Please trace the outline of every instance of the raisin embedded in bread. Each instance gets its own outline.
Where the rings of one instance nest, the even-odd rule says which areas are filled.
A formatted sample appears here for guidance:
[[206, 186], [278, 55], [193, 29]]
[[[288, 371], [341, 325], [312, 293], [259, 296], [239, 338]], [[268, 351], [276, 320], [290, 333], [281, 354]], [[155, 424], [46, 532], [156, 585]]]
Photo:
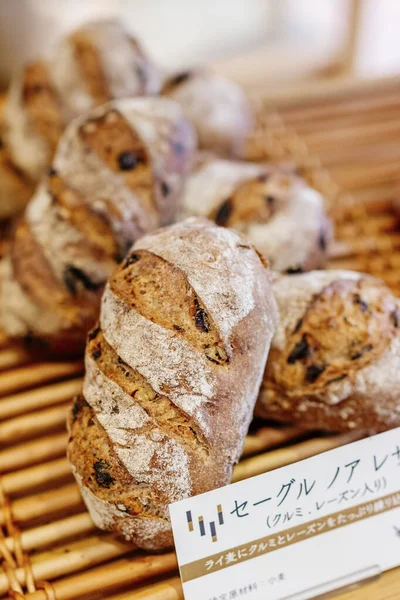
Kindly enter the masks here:
[[[4, 112], [3, 143], [8, 162], [0, 161], [0, 217], [18, 213], [32, 194], [32, 189], [49, 166], [64, 128], [74, 118], [110, 100], [156, 93], [160, 86], [159, 76], [157, 70], [144, 52], [139, 42], [125, 31], [116, 21], [101, 21], [86, 24], [62, 41], [54, 57], [50, 61], [38, 60], [27, 64], [14, 77], [7, 95]], [[10, 163], [18, 170], [18, 177], [10, 169]]]
[[238, 85], [215, 74], [205, 71], [189, 71], [176, 74], [165, 82], [162, 92], [180, 103], [185, 115], [195, 126], [201, 148], [212, 150], [223, 155], [229, 155], [240, 156], [243, 152], [245, 141], [253, 125], [252, 109], [244, 93]]
[[318, 192], [312, 189], [288, 166], [265, 165], [219, 159], [208, 155], [199, 157], [197, 164], [187, 182], [182, 202], [181, 217], [194, 216], [205, 216], [213, 220], [219, 225], [234, 228], [250, 240], [263, 255], [269, 260], [273, 269], [290, 273], [323, 267], [326, 261], [332, 234], [331, 224], [325, 212], [323, 199]]
[[280, 322], [273, 341], [255, 414], [260, 416], [294, 423], [304, 428], [339, 431], [357, 428], [377, 432], [400, 425], [400, 396], [398, 391], [400, 366], [400, 313], [398, 301], [383, 282], [364, 274], [346, 271], [316, 271], [311, 273], [289, 276], [276, 276], [273, 287], [280, 311]]
[[5, 332], [11, 337], [23, 338], [28, 335], [49, 344], [56, 351], [72, 354], [83, 349], [86, 333], [97, 319], [102, 288], [109, 275], [136, 239], [159, 226], [170, 222], [175, 215], [185, 176], [191, 165], [195, 142], [194, 131], [183, 118], [179, 105], [166, 98], [143, 98], [113, 102], [93, 110], [88, 116], [75, 120], [66, 130], [61, 140], [51, 169], [38, 188], [17, 226], [2, 267], [0, 319]]
[[84, 499], [94, 521], [99, 527], [120, 533], [140, 547], [150, 550], [161, 550], [172, 546], [173, 542], [168, 513], [168, 503], [230, 483], [234, 463], [239, 459], [263, 372], [270, 342], [277, 320], [276, 304], [270, 289], [269, 274], [254, 249], [231, 230], [220, 228], [203, 219], [190, 219], [182, 223], [162, 229], [139, 240], [111, 277], [104, 293], [99, 324], [88, 336], [83, 396], [77, 399], [70, 413], [68, 455]]

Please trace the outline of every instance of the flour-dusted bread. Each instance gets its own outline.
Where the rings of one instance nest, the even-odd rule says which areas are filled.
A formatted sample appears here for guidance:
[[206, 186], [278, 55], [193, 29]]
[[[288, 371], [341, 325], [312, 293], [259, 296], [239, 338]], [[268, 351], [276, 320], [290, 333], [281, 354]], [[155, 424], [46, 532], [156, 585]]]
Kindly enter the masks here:
[[200, 148], [210, 149], [220, 154], [240, 156], [243, 152], [246, 138], [252, 129], [253, 123], [252, 109], [242, 89], [236, 84], [208, 71], [192, 71], [177, 74], [166, 81], [162, 92], [179, 102], [186, 116], [194, 125], [197, 131]]
[[171, 222], [175, 214], [185, 175], [190, 168], [195, 148], [195, 135], [191, 126], [183, 117], [179, 105], [167, 98], [139, 98], [111, 102], [72, 122], [63, 135], [50, 171], [38, 188], [16, 228], [9, 252], [2, 261], [2, 277], [0, 283], [0, 324], [10, 337], [37, 338], [57, 351], [73, 353], [83, 348], [87, 331], [97, 319], [101, 292], [106, 279], [136, 239], [159, 226]]
[[118, 21], [102, 20], [86, 24], [69, 35], [59, 46], [53, 58], [51, 66], [55, 85], [62, 100], [65, 117], [69, 120], [109, 100], [159, 93], [161, 81], [158, 70], [146, 54], [138, 40], [127, 32]]
[[245, 236], [269, 261], [272, 268], [279, 271], [296, 272], [322, 267], [326, 262], [329, 243], [332, 235], [331, 223], [327, 217], [322, 196], [315, 190], [311, 188], [287, 166], [267, 165], [220, 159], [208, 154], [200, 154], [195, 167], [187, 182], [182, 202], [181, 217], [196, 216], [205, 216], [213, 220], [219, 225], [234, 228]]
[[358, 429], [377, 432], [400, 425], [400, 311], [399, 302], [383, 282], [367, 275], [349, 271], [331, 270], [288, 276], [277, 276], [272, 286], [280, 312], [280, 321], [273, 341], [256, 410], [259, 416], [289, 422], [305, 428], [335, 431]]
[[110, 278], [103, 297], [99, 325], [89, 334], [86, 352], [86, 373], [82, 397], [77, 399], [70, 413], [68, 454], [84, 499], [95, 523], [101, 528], [116, 531], [142, 548], [159, 550], [172, 546], [173, 542], [167, 504], [230, 483], [234, 463], [239, 459], [258, 391], [277, 317], [276, 304], [270, 288], [268, 271], [253, 248], [233, 231], [217, 227], [205, 219], [190, 219], [184, 222], [162, 229], [139, 240]]
[[[14, 77], [5, 101], [2, 137], [7, 156], [19, 173], [17, 184], [15, 174], [10, 175], [9, 163], [5, 164], [0, 160], [0, 214], [17, 213], [30, 197], [25, 184], [26, 179], [31, 189], [49, 166], [64, 128], [71, 119], [86, 112], [94, 107], [114, 99], [145, 95], [157, 92], [160, 86], [160, 79], [156, 68], [146, 55], [137, 40], [127, 33], [116, 21], [100, 21], [87, 24], [62, 41], [54, 57], [50, 61], [38, 60], [28, 63]], [[16, 194], [12, 193], [17, 185]]]

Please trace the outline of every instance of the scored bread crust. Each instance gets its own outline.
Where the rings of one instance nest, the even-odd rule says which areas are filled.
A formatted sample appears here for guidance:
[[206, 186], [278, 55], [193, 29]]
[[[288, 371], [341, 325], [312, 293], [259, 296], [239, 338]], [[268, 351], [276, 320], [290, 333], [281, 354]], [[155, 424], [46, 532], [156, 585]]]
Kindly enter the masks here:
[[51, 163], [57, 144], [66, 125], [74, 118], [110, 100], [158, 93], [160, 86], [160, 79], [158, 71], [137, 40], [126, 32], [117, 21], [96, 21], [87, 24], [73, 32], [61, 42], [53, 58], [48, 61], [39, 59], [28, 63], [13, 77], [5, 102], [2, 130], [2, 141], [6, 155], [6, 161], [0, 154], [0, 218], [18, 213], [33, 193], [33, 187]]
[[303, 271], [323, 267], [327, 261], [329, 246], [332, 236], [332, 226], [325, 212], [323, 198], [289, 167], [284, 165], [266, 165], [220, 159], [211, 155], [200, 156], [194, 169], [188, 178], [182, 202], [181, 218], [192, 216], [205, 216], [214, 220], [220, 225], [234, 228], [246, 237], [267, 259], [274, 270], [293, 272]]
[[[9, 253], [4, 260], [2, 282], [0, 286], [0, 321], [6, 333], [12, 337], [38, 338], [57, 350], [73, 354], [83, 349], [86, 332], [97, 319], [101, 294], [105, 281], [131, 245], [138, 237], [173, 219], [185, 176], [191, 164], [196, 139], [191, 127], [183, 118], [179, 106], [171, 100], [163, 98], [141, 98], [111, 102], [72, 122], [64, 133], [49, 174], [42, 182], [28, 206], [24, 216], [18, 223], [10, 245]], [[43, 318], [36, 318], [42, 312]]]
[[251, 418], [277, 317], [276, 305], [269, 285], [269, 273], [252, 247], [231, 230], [219, 228], [207, 220], [191, 219], [158, 231], [139, 240], [111, 277], [103, 296], [99, 326], [89, 334], [86, 353], [86, 373], [82, 397], [77, 399], [69, 417], [70, 438], [68, 454], [85, 501], [96, 524], [101, 528], [116, 531], [146, 550], [159, 550], [172, 546], [173, 542], [168, 513], [168, 503], [230, 483], [234, 463], [238, 461]]
[[250, 104], [241, 88], [237, 84], [211, 72], [198, 70], [179, 73], [168, 79], [164, 84], [162, 92], [177, 101], [181, 106], [185, 115], [195, 126], [201, 148], [211, 150], [223, 155], [242, 156], [246, 140], [253, 126], [253, 116]]
[[360, 429], [373, 433], [400, 426], [400, 396], [399, 391], [400, 353], [400, 311], [399, 302], [383, 282], [365, 274], [348, 271], [332, 270], [288, 276], [276, 276], [272, 286], [280, 312], [280, 321], [274, 337], [256, 408], [256, 416], [292, 423], [305, 428], [317, 430], [340, 431]]

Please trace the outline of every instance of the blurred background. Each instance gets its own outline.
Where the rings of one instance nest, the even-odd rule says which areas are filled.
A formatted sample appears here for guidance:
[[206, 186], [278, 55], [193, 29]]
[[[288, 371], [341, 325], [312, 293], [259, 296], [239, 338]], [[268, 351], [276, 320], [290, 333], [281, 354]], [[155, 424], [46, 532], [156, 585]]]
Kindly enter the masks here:
[[400, 71], [400, 45], [397, 40], [400, 20], [400, 0], [149, 0], [19, 0], [1, 0], [0, 5], [0, 86], [6, 87], [12, 71], [26, 59], [39, 54], [47, 55], [61, 35], [86, 20], [118, 15], [128, 28], [138, 34], [152, 55], [167, 71], [206, 63], [245, 86], [249, 91], [274, 90], [273, 86], [293, 83], [297, 81], [325, 77], [354, 75], [358, 77], [374, 77], [394, 74]]

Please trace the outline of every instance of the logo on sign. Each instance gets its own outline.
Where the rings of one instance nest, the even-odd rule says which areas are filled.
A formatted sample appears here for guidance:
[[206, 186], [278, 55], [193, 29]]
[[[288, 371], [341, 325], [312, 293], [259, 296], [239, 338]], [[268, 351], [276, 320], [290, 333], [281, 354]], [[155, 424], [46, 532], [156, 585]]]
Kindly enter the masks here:
[[[186, 511], [186, 515], [189, 532], [197, 531], [200, 535], [201, 538], [207, 535], [207, 530], [203, 515], [198, 516], [197, 520], [198, 528], [196, 528], [193, 519], [192, 510]], [[216, 508], [217, 515], [216, 519], [208, 523], [208, 527], [209, 533], [213, 542], [217, 542], [217, 534], [216, 523], [221, 526], [224, 525], [224, 518], [222, 506], [220, 503]]]

